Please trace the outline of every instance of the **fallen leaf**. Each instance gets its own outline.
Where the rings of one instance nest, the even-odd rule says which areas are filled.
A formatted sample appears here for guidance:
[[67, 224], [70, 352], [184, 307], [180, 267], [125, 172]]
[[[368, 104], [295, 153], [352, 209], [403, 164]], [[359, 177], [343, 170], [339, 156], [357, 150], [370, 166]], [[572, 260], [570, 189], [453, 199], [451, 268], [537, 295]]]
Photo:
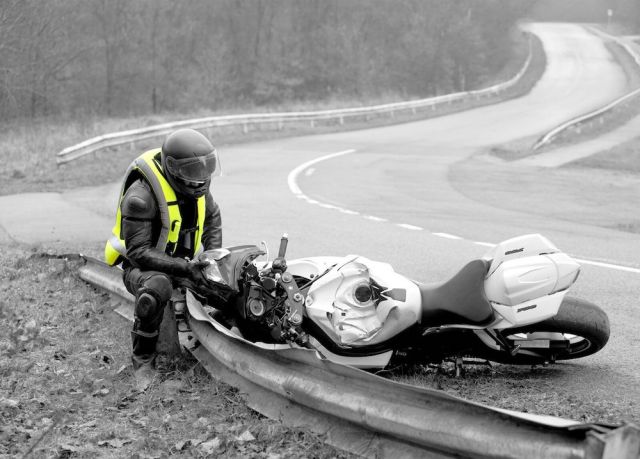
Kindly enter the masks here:
[[137, 419], [129, 418], [130, 422], [135, 425], [143, 428], [147, 426], [148, 418], [146, 417], [142, 417], [144, 418]]
[[246, 442], [253, 441], [256, 439], [255, 438], [251, 433], [249, 430], [244, 431], [241, 435], [236, 437], [236, 440], [240, 442]]
[[208, 425], [209, 423], [209, 422], [208, 418], [204, 417], [200, 417], [193, 423], [193, 427], [200, 427], [198, 426], [204, 427]]
[[66, 444], [67, 443], [63, 443], [57, 446], [62, 451], [67, 451], [72, 453], [77, 452], [81, 451], [80, 450], [76, 445]]
[[97, 424], [96, 420], [93, 420], [86, 422], [77, 426], [78, 429], [96, 427], [97, 425]]
[[115, 438], [113, 439], [106, 440], [100, 441], [98, 442], [98, 446], [109, 446], [115, 448], [120, 448], [125, 445], [132, 442], [132, 440], [130, 439], [121, 439]]
[[102, 389], [97, 390], [92, 393], [92, 396], [103, 396], [109, 394], [109, 389], [105, 388], [100, 388]]
[[177, 451], [181, 451], [191, 444], [191, 441], [189, 440], [181, 440], [174, 445], [174, 447], [176, 450]]
[[5, 408], [18, 408], [19, 406], [19, 402], [15, 400], [11, 399], [4, 398], [0, 398], [0, 407]]
[[206, 455], [210, 455], [214, 453], [219, 447], [221, 444], [221, 440], [217, 437], [216, 437], [211, 440], [204, 442], [199, 445], [199, 447]]

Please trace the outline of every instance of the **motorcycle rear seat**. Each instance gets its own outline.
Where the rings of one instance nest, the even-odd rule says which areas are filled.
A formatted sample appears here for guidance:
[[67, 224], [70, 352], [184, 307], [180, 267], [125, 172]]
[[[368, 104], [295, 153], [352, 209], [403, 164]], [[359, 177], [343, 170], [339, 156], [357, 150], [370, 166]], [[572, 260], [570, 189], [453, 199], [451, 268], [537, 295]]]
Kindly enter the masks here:
[[484, 282], [488, 267], [488, 261], [478, 259], [470, 262], [459, 271], [454, 277], [440, 285], [426, 285], [418, 284], [422, 298], [422, 319], [421, 323], [423, 327], [459, 324], [465, 324], [482, 326], [491, 322], [494, 318], [493, 310], [486, 296], [484, 288]]

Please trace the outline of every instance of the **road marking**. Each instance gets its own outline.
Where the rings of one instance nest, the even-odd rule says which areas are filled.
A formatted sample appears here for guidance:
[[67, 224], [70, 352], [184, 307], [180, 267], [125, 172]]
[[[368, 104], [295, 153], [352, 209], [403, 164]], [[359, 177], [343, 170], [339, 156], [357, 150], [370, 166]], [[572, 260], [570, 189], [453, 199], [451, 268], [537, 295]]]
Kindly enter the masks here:
[[331, 209], [335, 209], [342, 210], [338, 207], [334, 205], [318, 202], [317, 201], [318, 206], [322, 207], [323, 208]]
[[[368, 220], [376, 222], [388, 222], [388, 219], [371, 215], [366, 215], [359, 212], [315, 200], [309, 197], [303, 193], [297, 184], [297, 178], [304, 170], [305, 176], [310, 176], [315, 172], [315, 168], [310, 168], [311, 165], [330, 159], [352, 153], [356, 151], [354, 148], [326, 155], [306, 162], [298, 166], [290, 172], [287, 179], [290, 190], [297, 198], [303, 199], [310, 204], [314, 204], [327, 209], [335, 210], [348, 215], [359, 215]], [[576, 262], [603, 268], [638, 274], [640, 274], [640, 268], [636, 268], [617, 264], [574, 258]], [[429, 232], [433, 236], [455, 240], [467, 241], [479, 246], [493, 248], [497, 244], [479, 241], [472, 241], [463, 237], [443, 232]], [[405, 223], [393, 223], [398, 227], [409, 230], [416, 231], [424, 231], [424, 228], [418, 226]]]
[[411, 225], [410, 224], [396, 223], [396, 226], [410, 230], [418, 231], [422, 231], [423, 229], [422, 227]]
[[622, 271], [634, 273], [640, 273], [640, 269], [636, 268], [629, 267], [621, 265], [600, 262], [583, 259], [573, 258], [576, 262], [595, 266], [612, 269]]
[[458, 236], [447, 233], [438, 233], [434, 232], [433, 235], [436, 236], [449, 239], [458, 240], [463, 239], [463, 238]]
[[370, 215], [364, 215], [363, 217], [366, 219], [373, 221], [380, 222], [386, 222], [389, 221], [385, 218], [378, 217]]
[[477, 241], [473, 241], [474, 244], [481, 246], [487, 247], [491, 247], [491, 248], [496, 246], [496, 244], [484, 242]]
[[288, 176], [288, 185], [291, 191], [295, 195], [304, 195], [297, 184], [297, 178], [299, 174], [310, 166], [320, 162], [340, 156], [352, 153], [356, 151], [355, 149], [350, 149], [342, 151], [323, 156], [306, 162], [300, 165], [291, 171]]
[[360, 213], [356, 211], [351, 210], [342, 208], [337, 208], [340, 212], [349, 215], [360, 215]]

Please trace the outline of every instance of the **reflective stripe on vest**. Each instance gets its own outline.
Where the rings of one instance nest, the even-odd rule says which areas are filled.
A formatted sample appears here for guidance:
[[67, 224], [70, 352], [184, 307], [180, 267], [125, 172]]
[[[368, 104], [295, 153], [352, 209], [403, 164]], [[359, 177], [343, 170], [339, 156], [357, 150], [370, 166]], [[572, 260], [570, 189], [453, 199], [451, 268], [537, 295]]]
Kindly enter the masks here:
[[[164, 176], [159, 159], [160, 149], [155, 149], [144, 153], [133, 161], [126, 172], [119, 200], [116, 216], [116, 222], [111, 235], [105, 246], [105, 260], [107, 264], [112, 265], [118, 264], [126, 254], [126, 247], [121, 233], [122, 227], [121, 202], [128, 188], [133, 182], [132, 177], [134, 173], [141, 175], [151, 187], [158, 204], [162, 226], [161, 231], [155, 247], [170, 255], [174, 253], [178, 241], [182, 220], [178, 205], [176, 194]], [[195, 236], [194, 255], [201, 244], [201, 237], [205, 214], [205, 195], [197, 199], [197, 227]]]

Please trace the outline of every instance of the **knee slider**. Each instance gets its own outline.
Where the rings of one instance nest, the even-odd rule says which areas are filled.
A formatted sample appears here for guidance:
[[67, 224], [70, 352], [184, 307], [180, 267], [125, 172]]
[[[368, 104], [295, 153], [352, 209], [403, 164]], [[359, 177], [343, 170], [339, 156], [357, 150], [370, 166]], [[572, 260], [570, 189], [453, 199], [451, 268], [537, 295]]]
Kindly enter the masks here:
[[143, 322], [154, 321], [162, 311], [163, 302], [162, 304], [153, 292], [141, 290], [136, 298], [135, 313], [136, 318]]
[[173, 288], [171, 280], [167, 275], [158, 273], [154, 274], [144, 281], [143, 286], [140, 292], [151, 293], [158, 300], [161, 305], [163, 305], [170, 300], [173, 292]]

